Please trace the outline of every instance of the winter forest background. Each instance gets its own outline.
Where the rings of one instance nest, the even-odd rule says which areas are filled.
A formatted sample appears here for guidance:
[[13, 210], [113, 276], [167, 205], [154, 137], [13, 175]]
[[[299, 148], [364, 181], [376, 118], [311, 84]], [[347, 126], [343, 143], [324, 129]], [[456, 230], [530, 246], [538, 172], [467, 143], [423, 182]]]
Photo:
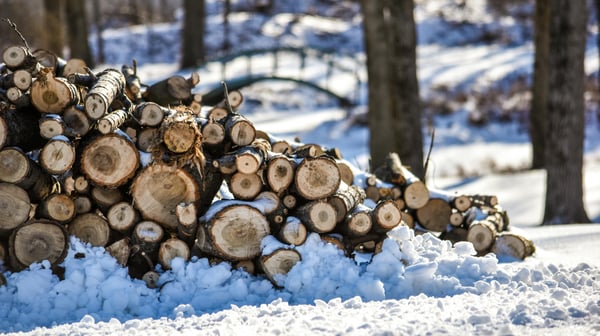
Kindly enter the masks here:
[[[597, 170], [600, 159], [597, 10], [600, 1], [452, 0], [381, 1], [175, 0], [80, 1], [74, 0], [0, 0], [0, 16], [15, 23], [31, 48], [45, 48], [67, 59], [82, 58], [94, 70], [137, 62], [140, 75], [149, 84], [172, 74], [201, 73], [201, 82], [195, 90], [203, 93], [250, 72], [307, 79], [344, 98], [338, 99], [296, 84], [266, 81], [244, 87], [244, 113], [263, 129], [285, 138], [297, 137], [341, 149], [347, 158], [365, 170], [374, 169], [386, 153], [395, 150], [428, 184], [450, 191], [497, 194], [517, 230], [522, 230], [538, 245], [537, 255], [523, 262], [499, 260], [492, 256], [474, 258], [468, 245], [449, 247], [435, 238], [416, 238], [403, 230], [390, 239], [403, 247], [400, 257], [388, 243], [387, 254], [369, 267], [351, 264], [313, 238], [302, 251], [305, 263], [291, 271], [283, 290], [225, 266], [211, 267], [202, 260], [180, 265], [160, 277], [165, 289], [157, 294], [122, 272], [104, 252], [74, 240], [65, 263], [71, 277], [59, 282], [42, 264], [17, 274], [5, 273], [9, 284], [0, 289], [0, 331], [37, 334], [150, 332], [154, 333], [299, 334], [303, 333], [382, 334], [464, 333], [471, 334], [593, 334], [600, 329], [599, 250], [593, 242], [600, 234], [595, 223], [600, 222], [600, 181]], [[0, 22], [0, 49], [23, 42], [13, 28]], [[433, 147], [427, 171], [422, 167], [433, 139]], [[306, 49], [306, 62], [290, 50]], [[266, 52], [250, 57], [257, 50], [280, 50], [279, 54]], [[89, 258], [87, 263], [73, 256], [84, 252]], [[378, 317], [355, 320], [354, 315]]]

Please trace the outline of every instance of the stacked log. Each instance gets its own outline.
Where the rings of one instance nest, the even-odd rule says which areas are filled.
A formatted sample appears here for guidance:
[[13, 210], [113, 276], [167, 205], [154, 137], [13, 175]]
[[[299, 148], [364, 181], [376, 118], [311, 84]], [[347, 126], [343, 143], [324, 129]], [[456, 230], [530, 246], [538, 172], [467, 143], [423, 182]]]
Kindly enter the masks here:
[[149, 286], [156, 286], [157, 270], [171, 268], [174, 258], [207, 257], [213, 262], [229, 262], [250, 272], [262, 273], [275, 284], [302, 258], [296, 247], [302, 245], [309, 234], [319, 234], [324, 241], [337, 245], [350, 259], [357, 253], [375, 253], [389, 231], [401, 224], [450, 239], [471, 241], [479, 253], [511, 253], [522, 259], [534, 253], [533, 245], [524, 238], [508, 233], [508, 218], [495, 197], [476, 195], [455, 196], [430, 189], [391, 153], [386, 163], [372, 174], [362, 171], [343, 159], [339, 150], [276, 138], [257, 129], [240, 111], [243, 97], [239, 91], [229, 92], [217, 106], [200, 106], [200, 100], [191, 91], [200, 78], [194, 73], [188, 79], [174, 76], [152, 85], [143, 85], [134, 68], [107, 69], [97, 73], [79, 65], [67, 74], [64, 69], [65, 61], [55, 56], [13, 47], [4, 53], [5, 72], [0, 74], [0, 85], [16, 89], [25, 99], [17, 101], [0, 94], [0, 210], [3, 220], [0, 224], [0, 256], [11, 269], [20, 270], [44, 259], [57, 268], [65, 257], [70, 234], [94, 246], [103, 246], [134, 277], [145, 279]]

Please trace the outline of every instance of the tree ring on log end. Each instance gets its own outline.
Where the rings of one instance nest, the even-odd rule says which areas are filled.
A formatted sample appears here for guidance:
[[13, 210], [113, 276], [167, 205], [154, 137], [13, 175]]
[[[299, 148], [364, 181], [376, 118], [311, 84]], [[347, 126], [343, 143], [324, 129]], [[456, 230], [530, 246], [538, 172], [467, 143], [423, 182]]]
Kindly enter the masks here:
[[68, 238], [64, 228], [60, 225], [51, 221], [35, 220], [37, 221], [28, 222], [17, 228], [11, 237], [11, 250], [16, 260], [23, 266], [27, 267], [36, 262], [47, 260], [54, 265], [60, 263], [66, 255], [68, 244]]
[[235, 260], [242, 260], [251, 259], [260, 255], [261, 251], [260, 247], [262, 239], [270, 233], [269, 223], [264, 215], [259, 211], [252, 207], [244, 205], [231, 205], [222, 210], [210, 221], [209, 228], [209, 233], [216, 249], [225, 257]]
[[24, 222], [28, 219], [31, 207], [29, 196], [25, 190], [13, 184], [7, 183], [0, 183], [0, 217], [2, 220], [0, 223], [0, 232], [4, 231], [8, 232]]
[[139, 165], [139, 153], [134, 144], [116, 133], [111, 133], [99, 137], [94, 140], [84, 148], [81, 161], [82, 170], [88, 179], [92, 181], [95, 185], [111, 188], [117, 187], [127, 182], [135, 173]]
[[137, 175], [134, 181], [131, 189], [135, 207], [139, 210], [143, 218], [154, 221], [168, 229], [173, 230], [177, 228], [178, 223], [175, 211], [178, 204], [183, 203], [195, 203], [200, 197], [200, 191], [197, 183], [190, 173], [180, 168], [159, 163], [149, 166]]
[[301, 196], [308, 200], [315, 200], [325, 198], [330, 196], [336, 192], [341, 182], [341, 177], [339, 169], [335, 161], [326, 157], [309, 158], [303, 160], [298, 166], [295, 177], [295, 185], [298, 192]]

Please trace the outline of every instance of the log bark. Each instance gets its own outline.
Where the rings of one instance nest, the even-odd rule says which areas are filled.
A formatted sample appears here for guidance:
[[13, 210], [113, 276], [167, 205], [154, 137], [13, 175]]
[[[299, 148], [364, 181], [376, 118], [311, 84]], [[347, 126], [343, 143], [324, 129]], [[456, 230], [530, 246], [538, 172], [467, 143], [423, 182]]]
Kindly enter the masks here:
[[4, 108], [0, 107], [0, 148], [12, 146], [18, 147], [25, 151], [29, 151], [40, 148], [44, 145], [44, 140], [41, 136], [38, 121], [40, 117], [40, 113], [36, 110], [32, 108], [19, 109], [19, 110], [9, 107]]
[[175, 210], [178, 204], [195, 202], [200, 199], [200, 189], [196, 181], [189, 172], [184, 169], [160, 163], [156, 163], [150, 165], [142, 170], [134, 179], [131, 189], [131, 193], [135, 207], [137, 208], [144, 219], [156, 221], [168, 230], [173, 231], [177, 229], [178, 222], [175, 214]]
[[403, 185], [407, 182], [402, 168], [402, 164], [399, 155], [396, 153], [388, 153], [384, 161], [384, 164], [376, 169], [374, 173], [377, 177], [383, 181], [394, 184], [399, 185]]
[[81, 99], [79, 91], [75, 85], [69, 82], [64, 77], [55, 77], [50, 68], [43, 68], [38, 76], [37, 80], [32, 83], [30, 95], [32, 104], [39, 111], [45, 113], [62, 114], [65, 108], [79, 103]]
[[55, 175], [61, 175], [69, 171], [75, 163], [76, 155], [76, 151], [75, 147], [68, 138], [59, 135], [52, 138], [44, 145], [40, 153], [38, 160], [43, 169], [50, 174]]
[[225, 120], [224, 126], [226, 135], [228, 140], [233, 144], [237, 146], [245, 146], [251, 144], [255, 140], [256, 136], [256, 130], [253, 124], [243, 116], [235, 113], [229, 115]]
[[10, 235], [11, 231], [21, 224], [27, 221], [32, 207], [28, 194], [25, 190], [11, 183], [0, 183], [0, 219], [0, 236], [6, 236]]
[[366, 194], [363, 189], [356, 186], [349, 186], [345, 189], [339, 190], [327, 200], [333, 206], [336, 212], [336, 222], [339, 223], [343, 221], [349, 213], [351, 211], [358, 205], [363, 203], [366, 198]]
[[115, 110], [105, 115], [99, 119], [96, 123], [96, 127], [101, 134], [113, 133], [127, 122], [130, 116], [126, 110], [120, 109], [119, 110]]
[[203, 221], [206, 228], [206, 232], [213, 249], [217, 252], [217, 256], [230, 260], [242, 260], [251, 259], [260, 255], [261, 249], [261, 240], [266, 236], [270, 234], [270, 227], [265, 215], [255, 208], [247, 204], [241, 204], [229, 203], [225, 200], [221, 209], [221, 205], [213, 205], [214, 209], [209, 211]]
[[294, 181], [294, 188], [298, 195], [307, 200], [314, 200], [326, 198], [334, 194], [340, 186], [341, 180], [340, 172], [336, 163], [333, 159], [323, 156], [314, 158], [305, 158], [297, 165]]
[[181, 203], [176, 206], [175, 212], [177, 217], [178, 222], [177, 233], [178, 238], [186, 242], [189, 246], [193, 245], [194, 240], [197, 234], [198, 224], [198, 214], [196, 205], [193, 203]]
[[134, 119], [140, 126], [151, 127], [156, 127], [160, 125], [166, 116], [174, 112], [153, 102], [144, 102], [137, 104], [132, 113]]
[[436, 198], [431, 198], [424, 206], [416, 210], [417, 220], [421, 226], [429, 231], [440, 232], [446, 231], [448, 224], [450, 224], [450, 218], [452, 214], [452, 207], [444, 200]]
[[135, 225], [132, 237], [132, 243], [138, 247], [143, 252], [154, 262], [158, 255], [158, 251], [161, 243], [164, 239], [165, 235], [164, 229], [157, 223], [153, 221], [142, 221]]
[[131, 252], [129, 245], [130, 237], [125, 237], [113, 243], [106, 247], [106, 251], [112, 256], [116, 259], [117, 263], [124, 267], [126, 266]]
[[192, 97], [191, 91], [195, 85], [192, 77], [188, 80], [181, 76], [175, 75], [151, 85], [141, 96], [147, 101], [154, 102], [162, 106], [172, 106], [181, 105]]
[[162, 267], [167, 270], [172, 268], [171, 262], [176, 258], [181, 258], [185, 261], [188, 261], [190, 257], [190, 250], [186, 242], [177, 238], [172, 237], [161, 243], [158, 254], [158, 260]]
[[47, 174], [39, 165], [18, 148], [12, 147], [8, 147], [0, 150], [0, 181], [12, 183], [17, 185], [26, 190], [32, 202], [37, 203], [57, 189], [58, 184], [51, 175]]
[[21, 69], [32, 71], [37, 65], [37, 61], [35, 57], [25, 46], [16, 45], [7, 47], [4, 51], [3, 50], [2, 59], [5, 65], [9, 70], [14, 71]]
[[134, 143], [123, 133], [112, 133], [101, 135], [93, 138], [83, 146], [80, 162], [80, 168], [82, 172], [90, 181], [96, 185], [110, 188], [114, 188], [122, 185], [129, 181], [135, 174], [139, 166], [139, 153]]
[[336, 223], [336, 212], [332, 205], [323, 200], [313, 201], [299, 207], [293, 212], [293, 215], [299, 218], [307, 227], [311, 231], [319, 233], [327, 233], [334, 230]]
[[10, 263], [14, 271], [18, 271], [24, 269], [37, 262], [48, 260], [52, 266], [56, 266], [62, 262], [67, 255], [69, 239], [66, 230], [61, 224], [51, 221], [43, 219], [33, 219], [25, 223], [14, 229], [9, 240], [9, 249]]
[[68, 224], [68, 230], [69, 234], [78, 237], [81, 241], [89, 243], [93, 246], [105, 246], [109, 243], [110, 235], [110, 228], [106, 219], [102, 216], [96, 213], [86, 213], [79, 215]]
[[132, 102], [137, 103], [141, 102], [142, 98], [142, 89], [141, 79], [137, 76], [136, 72], [137, 68], [135, 61], [133, 67], [126, 65], [122, 65], [121, 70], [125, 78], [126, 85], [125, 87], [126, 91], [125, 92], [127, 96]]
[[93, 120], [96, 120], [102, 117], [109, 112], [111, 104], [118, 97], [124, 94], [125, 84], [125, 76], [118, 70], [109, 68], [98, 74], [96, 83], [91, 87], [86, 96], [84, 102], [84, 109], [88, 117]]
[[89, 132], [92, 127], [90, 120], [86, 114], [81, 106], [70, 106], [63, 111], [62, 118], [69, 129], [69, 134], [64, 134], [73, 137], [76, 136], [84, 136]]

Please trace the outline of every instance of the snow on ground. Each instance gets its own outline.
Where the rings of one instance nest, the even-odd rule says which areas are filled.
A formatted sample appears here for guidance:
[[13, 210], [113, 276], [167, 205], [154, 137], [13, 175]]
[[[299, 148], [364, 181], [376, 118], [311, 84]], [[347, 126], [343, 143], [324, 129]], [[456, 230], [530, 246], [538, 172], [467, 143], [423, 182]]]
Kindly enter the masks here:
[[[466, 127], [464, 110], [452, 115], [435, 119], [436, 139], [427, 181], [430, 187], [460, 193], [496, 194], [511, 219], [512, 228], [533, 240], [538, 251], [525, 261], [499, 260], [493, 255], [476, 258], [469, 242], [452, 245], [429, 234], [415, 236], [412, 230], [402, 227], [391, 232], [378, 256], [360, 255], [356, 263], [312, 234], [305, 245], [297, 247], [303, 258], [281, 282], [282, 288], [276, 288], [262, 276], [252, 276], [225, 263], [210, 266], [206, 259], [176, 260], [171, 271], [161, 271], [158, 289], [149, 289], [141, 280], [133, 280], [100, 248], [94, 248], [73, 239], [66, 261], [64, 281], [53, 275], [44, 262], [19, 273], [4, 273], [9, 284], [0, 287], [0, 331], [8, 335], [146, 335], [150, 334], [229, 335], [403, 335], [407, 334], [538, 335], [599, 335], [600, 329], [600, 224], [537, 226], [543, 214], [545, 176], [543, 171], [525, 171], [531, 156], [527, 138], [515, 122], [482, 128]], [[532, 52], [530, 44], [474, 46], [467, 43], [480, 30], [502, 28], [521, 43], [528, 31], [510, 20], [495, 24], [481, 9], [481, 1], [470, 1], [466, 12], [455, 11], [428, 0], [417, 7], [420, 34], [419, 73], [425, 93], [432, 84], [481, 88], [516, 74], [530, 73]], [[313, 91], [267, 82], [242, 90], [247, 99], [247, 116], [258, 128], [284, 138], [300, 137], [304, 141], [340, 148], [348, 160], [360, 167], [367, 167], [367, 129], [347, 123], [345, 111]], [[306, 17], [287, 30], [285, 13], [263, 21], [239, 15], [236, 20], [250, 22], [250, 27], [258, 31], [264, 22], [267, 38], [250, 40], [260, 46], [269, 46], [277, 36], [292, 42], [317, 40], [323, 31], [342, 33], [335, 43], [356, 37], [345, 50], [354, 50], [359, 42], [356, 22], [346, 25]], [[600, 126], [591, 121], [586, 131], [585, 202], [589, 216], [600, 223]], [[142, 78], [157, 80], [177, 71], [171, 54], [144, 57], [143, 53], [136, 56]], [[460, 34], [455, 34], [431, 12], [443, 11], [448, 19], [468, 14], [481, 20], [480, 27], [459, 26]], [[176, 29], [169, 25], [152, 28], [152, 36], [176, 45], [171, 36]], [[142, 50], [150, 44], [147, 32], [133, 29], [128, 32]], [[217, 83], [221, 76], [203, 69], [202, 81]], [[118, 65], [131, 61], [130, 56], [108, 58]], [[123, 50], [132, 39], [110, 39]], [[251, 39], [253, 29], [232, 34]], [[597, 71], [597, 61], [588, 63], [588, 72]], [[122, 33], [114, 29], [104, 35], [114, 37]], [[587, 55], [595, 55], [595, 47], [591, 45]], [[287, 58], [284, 65], [295, 61]], [[271, 64], [267, 58], [261, 64]]]

